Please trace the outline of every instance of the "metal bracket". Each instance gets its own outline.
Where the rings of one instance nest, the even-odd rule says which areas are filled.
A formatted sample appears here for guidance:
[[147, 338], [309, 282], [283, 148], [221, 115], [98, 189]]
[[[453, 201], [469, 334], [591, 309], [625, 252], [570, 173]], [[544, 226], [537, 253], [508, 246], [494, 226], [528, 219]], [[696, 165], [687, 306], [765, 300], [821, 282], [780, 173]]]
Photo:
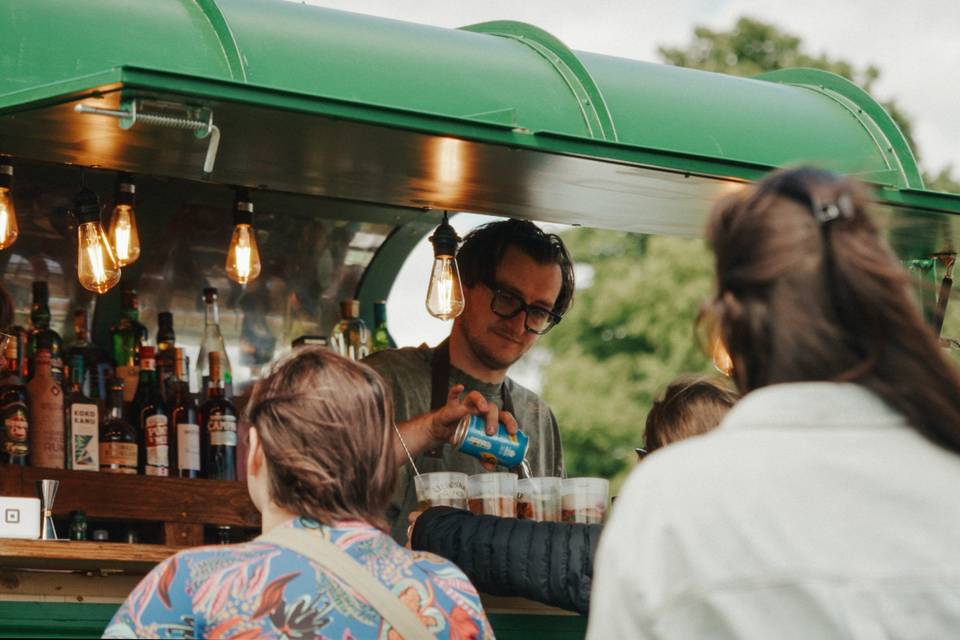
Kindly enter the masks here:
[[166, 103], [160, 106], [172, 111], [169, 107], [173, 107], [178, 112], [188, 117], [182, 117], [160, 112], [151, 112], [143, 110], [143, 103], [138, 98], [124, 103], [120, 110], [100, 108], [81, 103], [75, 106], [74, 110], [80, 113], [113, 117], [119, 119], [119, 126], [123, 129], [131, 129], [138, 121], [150, 125], [193, 131], [195, 136], [201, 139], [210, 137], [203, 167], [203, 173], [210, 174], [213, 170], [220, 142], [220, 130], [213, 122], [212, 110], [204, 107], [194, 108]]
[[953, 282], [953, 271], [956, 260], [956, 253], [939, 253], [933, 255], [944, 269], [944, 276], [939, 291], [937, 299], [937, 304], [934, 319], [934, 330], [938, 336], [941, 334], [948, 302]]

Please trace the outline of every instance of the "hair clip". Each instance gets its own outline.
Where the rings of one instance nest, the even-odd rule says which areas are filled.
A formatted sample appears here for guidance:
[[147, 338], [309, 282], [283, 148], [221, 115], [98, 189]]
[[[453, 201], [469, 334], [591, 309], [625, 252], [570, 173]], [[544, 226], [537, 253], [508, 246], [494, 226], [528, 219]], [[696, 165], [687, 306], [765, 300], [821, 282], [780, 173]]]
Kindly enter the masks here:
[[838, 198], [836, 202], [823, 205], [817, 205], [814, 210], [815, 217], [819, 223], [824, 224], [840, 218], [849, 219], [853, 217], [853, 203], [849, 193], [842, 193]]

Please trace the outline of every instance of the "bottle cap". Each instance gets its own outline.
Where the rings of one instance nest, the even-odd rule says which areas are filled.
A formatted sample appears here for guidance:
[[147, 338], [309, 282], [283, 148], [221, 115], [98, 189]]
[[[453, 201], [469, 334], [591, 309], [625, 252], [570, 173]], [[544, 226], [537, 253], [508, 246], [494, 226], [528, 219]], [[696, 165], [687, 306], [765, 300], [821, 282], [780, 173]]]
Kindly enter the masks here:
[[141, 359], [151, 359], [155, 357], [156, 351], [155, 347], [146, 345], [142, 345], [140, 349], [140, 355]]
[[134, 288], [125, 288], [122, 293], [123, 304], [125, 308], [135, 309], [139, 309], [139, 303], [137, 290]]
[[161, 328], [166, 328], [173, 329], [173, 315], [170, 311], [158, 312], [158, 326]]
[[349, 319], [360, 317], [360, 304], [359, 300], [353, 299], [341, 301], [340, 306], [342, 318]]

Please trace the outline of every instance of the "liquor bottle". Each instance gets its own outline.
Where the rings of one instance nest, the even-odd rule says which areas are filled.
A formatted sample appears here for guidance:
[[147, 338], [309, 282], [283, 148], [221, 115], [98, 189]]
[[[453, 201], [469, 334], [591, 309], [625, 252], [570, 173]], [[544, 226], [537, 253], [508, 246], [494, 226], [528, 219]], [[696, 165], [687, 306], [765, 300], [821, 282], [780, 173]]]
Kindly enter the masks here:
[[65, 418], [66, 424], [68, 468], [77, 470], [99, 471], [99, 410], [97, 404], [83, 393], [85, 375], [84, 354], [76, 353], [69, 359], [69, 374], [70, 378], [69, 393], [66, 403]]
[[157, 378], [155, 354], [155, 347], [143, 345], [140, 351], [140, 376], [136, 395], [133, 404], [133, 417], [138, 428], [138, 472], [143, 475], [154, 476], [169, 476], [169, 437], [168, 418]]
[[237, 414], [234, 405], [226, 398], [222, 378], [219, 352], [214, 351], [208, 354], [210, 372], [207, 399], [200, 408], [201, 424], [201, 433], [204, 439], [205, 469], [207, 478], [221, 480], [236, 480]]
[[201, 395], [205, 394], [210, 387], [209, 353], [220, 353], [220, 363], [223, 380], [223, 386], [227, 399], [233, 396], [231, 366], [226, 351], [224, 341], [219, 324], [218, 289], [210, 287], [204, 289], [205, 328], [197, 363], [197, 377], [201, 384]]
[[387, 349], [396, 349], [396, 344], [388, 329], [386, 315], [386, 304], [384, 301], [374, 302], [374, 327], [371, 352], [375, 352]]
[[173, 323], [173, 314], [169, 312], [159, 312], [158, 317], [158, 329], [156, 337], [157, 345], [157, 376], [164, 399], [169, 405], [172, 400], [175, 383], [174, 371], [175, 361], [175, 355], [174, 351], [176, 338]]
[[49, 305], [49, 290], [47, 281], [34, 281], [33, 286], [33, 301], [30, 314], [32, 326], [27, 349], [28, 365], [28, 380], [32, 379], [35, 373], [33, 360], [39, 348], [38, 342], [42, 336], [45, 343], [49, 345], [52, 375], [61, 386], [64, 380], [63, 371], [62, 348], [62, 340], [60, 335], [54, 330], [50, 328], [51, 316]]
[[64, 395], [61, 385], [53, 378], [51, 349], [48, 341], [50, 336], [40, 335], [34, 361], [34, 376], [27, 384], [31, 425], [30, 462], [31, 466], [63, 469], [65, 465]]
[[137, 474], [138, 453], [137, 434], [133, 426], [124, 419], [124, 389], [122, 380], [114, 377], [110, 388], [109, 409], [100, 425], [100, 470], [108, 473], [131, 474]]
[[366, 325], [359, 317], [359, 300], [344, 300], [340, 303], [342, 319], [334, 329], [331, 342], [334, 350], [342, 356], [355, 360], [361, 360], [369, 354], [370, 348], [370, 332]]
[[199, 478], [201, 473], [201, 460], [200, 429], [197, 412], [197, 404], [189, 387], [189, 370], [184, 349], [175, 348], [175, 381], [173, 385], [173, 394], [171, 416], [171, 462], [175, 467], [175, 475], [186, 478]]
[[139, 305], [137, 293], [132, 289], [125, 289], [123, 293], [123, 307], [120, 318], [111, 330], [115, 376], [124, 381], [125, 402], [130, 403], [135, 398], [139, 377], [139, 362], [141, 346], [147, 341], [148, 335], [146, 327], [139, 322]]
[[8, 340], [5, 350], [5, 365], [2, 379], [0, 379], [0, 431], [0, 463], [6, 464], [27, 465], [29, 453], [29, 415], [27, 391], [22, 381], [22, 371], [19, 357], [21, 350], [17, 340]]
[[89, 339], [88, 318], [86, 309], [78, 308], [74, 310], [73, 323], [73, 338], [68, 344], [65, 351], [67, 364], [71, 363], [76, 355], [82, 356], [86, 376], [82, 391], [90, 398], [94, 400], [107, 397], [106, 389], [102, 387], [101, 375], [106, 372], [100, 365], [109, 361], [107, 354]]

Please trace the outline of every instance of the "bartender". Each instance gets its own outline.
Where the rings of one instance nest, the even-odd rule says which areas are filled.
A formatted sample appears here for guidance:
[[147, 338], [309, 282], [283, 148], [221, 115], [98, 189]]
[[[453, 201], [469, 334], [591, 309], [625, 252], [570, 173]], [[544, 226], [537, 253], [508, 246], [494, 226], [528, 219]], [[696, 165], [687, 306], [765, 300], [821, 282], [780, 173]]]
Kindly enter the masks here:
[[[495, 467], [453, 449], [450, 442], [461, 418], [468, 413], [486, 416], [487, 434], [494, 434], [499, 420], [513, 433], [519, 428], [530, 438], [526, 458], [531, 476], [563, 476], [563, 455], [557, 419], [542, 398], [507, 377], [508, 369], [533, 346], [538, 338], [557, 324], [572, 303], [574, 284], [573, 264], [561, 239], [526, 221], [512, 219], [483, 225], [468, 234], [457, 254], [465, 302], [465, 311], [455, 319], [449, 337], [434, 349], [428, 346], [382, 351], [368, 357], [365, 362], [382, 374], [391, 391], [399, 435], [420, 473], [451, 470], [475, 475]], [[387, 515], [394, 539], [406, 543], [407, 517], [417, 506], [413, 469], [402, 446], [397, 448], [397, 463], [404, 465]]]

